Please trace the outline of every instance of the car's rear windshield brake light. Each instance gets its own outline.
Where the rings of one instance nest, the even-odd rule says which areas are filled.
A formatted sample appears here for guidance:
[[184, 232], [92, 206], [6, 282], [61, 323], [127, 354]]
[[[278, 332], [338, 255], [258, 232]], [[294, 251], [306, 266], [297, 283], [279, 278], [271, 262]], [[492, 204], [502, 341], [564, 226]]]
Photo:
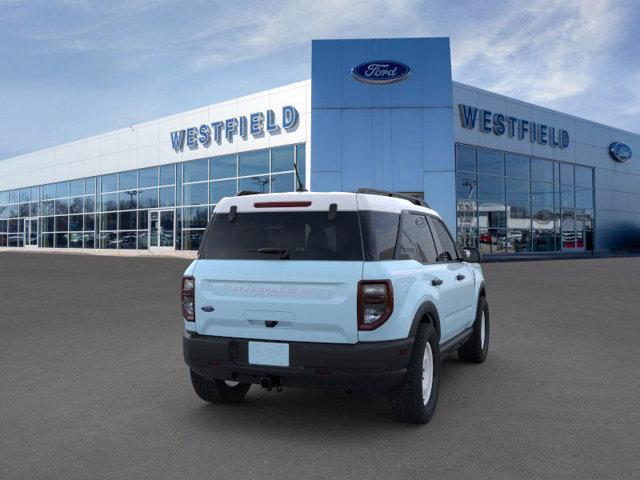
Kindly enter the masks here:
[[307, 207], [311, 206], [312, 202], [310, 201], [275, 201], [271, 202], [255, 202], [254, 205], [255, 208], [288, 208], [303, 207]]

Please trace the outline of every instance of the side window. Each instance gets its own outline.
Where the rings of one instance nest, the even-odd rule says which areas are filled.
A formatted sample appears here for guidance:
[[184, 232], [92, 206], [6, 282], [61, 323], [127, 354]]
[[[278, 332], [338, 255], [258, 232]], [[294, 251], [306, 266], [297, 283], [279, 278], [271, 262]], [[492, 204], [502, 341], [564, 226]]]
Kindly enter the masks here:
[[398, 227], [400, 215], [396, 213], [373, 211], [359, 211], [363, 237], [363, 243], [365, 254], [365, 260], [369, 261], [390, 260], [394, 259], [394, 252], [396, 248], [396, 241], [398, 237]]
[[395, 259], [400, 260], [410, 260], [417, 259], [414, 244], [415, 246], [413, 223], [413, 215], [407, 212], [402, 212], [401, 217], [399, 233], [395, 255]]
[[436, 218], [430, 218], [430, 221], [433, 228], [433, 232], [438, 241], [438, 254], [437, 261], [443, 262], [457, 260], [458, 258], [457, 252], [454, 241], [442, 221]]
[[416, 259], [422, 263], [432, 263], [436, 261], [437, 253], [436, 248], [426, 216], [415, 214], [410, 216], [413, 217], [413, 225], [417, 254]]

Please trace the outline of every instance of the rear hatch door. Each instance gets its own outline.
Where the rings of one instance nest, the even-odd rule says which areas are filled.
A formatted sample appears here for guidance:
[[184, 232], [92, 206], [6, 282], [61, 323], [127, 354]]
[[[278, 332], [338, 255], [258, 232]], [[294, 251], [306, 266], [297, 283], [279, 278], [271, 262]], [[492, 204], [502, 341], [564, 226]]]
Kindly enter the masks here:
[[288, 193], [225, 198], [218, 205], [208, 228], [195, 270], [196, 331], [204, 335], [286, 341], [341, 343], [356, 343], [358, 339], [357, 322], [357, 286], [362, 277], [363, 258], [361, 237], [355, 194]]
[[357, 285], [362, 273], [362, 262], [267, 260], [248, 261], [238, 260], [200, 260], [195, 269], [196, 285], [196, 331], [204, 335], [271, 340], [338, 343], [357, 343], [357, 328], [356, 305]]

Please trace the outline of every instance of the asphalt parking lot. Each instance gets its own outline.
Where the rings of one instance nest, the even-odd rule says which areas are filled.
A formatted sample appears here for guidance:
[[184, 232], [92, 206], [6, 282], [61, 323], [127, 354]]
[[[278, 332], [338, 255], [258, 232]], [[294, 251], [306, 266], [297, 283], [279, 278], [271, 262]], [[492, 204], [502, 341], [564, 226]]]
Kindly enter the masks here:
[[640, 477], [640, 257], [485, 264], [492, 321], [492, 336], [488, 361], [480, 366], [462, 364], [455, 357], [445, 364], [436, 417], [422, 428], [395, 423], [383, 397], [290, 389], [278, 394], [253, 387], [244, 403], [232, 406], [206, 405], [193, 394], [181, 353], [181, 325], [177, 300], [180, 276], [189, 261], [177, 259], [111, 257], [29, 253], [0, 253], [0, 479], [194, 478], [255, 479], [425, 478], [548, 478], [619, 479]]

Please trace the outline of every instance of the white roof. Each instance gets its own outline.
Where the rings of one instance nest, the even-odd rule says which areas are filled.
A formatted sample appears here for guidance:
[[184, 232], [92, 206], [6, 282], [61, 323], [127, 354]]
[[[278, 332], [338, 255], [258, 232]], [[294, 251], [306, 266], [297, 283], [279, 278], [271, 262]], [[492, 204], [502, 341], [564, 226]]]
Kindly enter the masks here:
[[[216, 206], [215, 213], [229, 213], [231, 206], [236, 206], [238, 212], [261, 211], [327, 211], [332, 203], [337, 204], [338, 211], [348, 211], [367, 210], [399, 213], [403, 210], [420, 211], [440, 217], [437, 212], [429, 208], [422, 207], [404, 199], [373, 194], [358, 194], [350, 192], [290, 192], [286, 193], [257, 194], [223, 198]], [[303, 202], [297, 205], [284, 206], [281, 202]], [[273, 205], [257, 205], [255, 204], [273, 203]]]

